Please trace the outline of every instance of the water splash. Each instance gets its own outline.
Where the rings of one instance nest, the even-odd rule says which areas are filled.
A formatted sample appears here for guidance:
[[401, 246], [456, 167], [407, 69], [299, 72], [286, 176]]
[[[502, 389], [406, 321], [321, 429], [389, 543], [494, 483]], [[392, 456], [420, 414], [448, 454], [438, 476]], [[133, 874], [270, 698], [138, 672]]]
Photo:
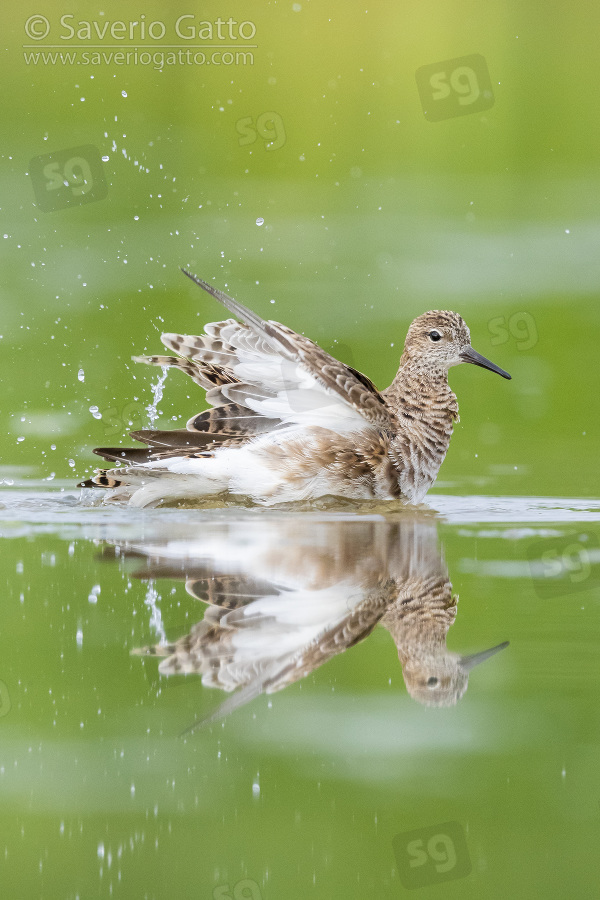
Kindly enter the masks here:
[[156, 602], [159, 600], [159, 595], [156, 589], [154, 581], [150, 580], [148, 586], [144, 603], [151, 610], [150, 626], [155, 632], [161, 644], [167, 643], [167, 639], [165, 629], [163, 624], [161, 612]]
[[154, 423], [159, 416], [158, 407], [162, 399], [164, 386], [168, 374], [169, 368], [166, 366], [162, 366], [161, 369], [162, 373], [157, 380], [156, 384], [152, 384], [153, 399], [152, 403], [145, 408], [148, 414], [148, 427], [153, 429]]

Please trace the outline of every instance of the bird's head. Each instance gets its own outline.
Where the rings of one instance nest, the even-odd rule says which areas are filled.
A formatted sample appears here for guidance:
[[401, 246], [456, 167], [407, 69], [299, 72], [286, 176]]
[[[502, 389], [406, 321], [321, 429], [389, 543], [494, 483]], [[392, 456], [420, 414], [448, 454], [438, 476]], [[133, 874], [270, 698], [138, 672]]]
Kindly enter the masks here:
[[450, 367], [463, 363], [470, 363], [488, 369], [508, 379], [512, 378], [509, 374], [474, 350], [471, 345], [469, 328], [460, 315], [451, 311], [436, 311], [427, 312], [418, 317], [411, 323], [407, 335], [401, 362], [401, 366], [408, 364], [415, 364], [422, 368], [447, 372]]

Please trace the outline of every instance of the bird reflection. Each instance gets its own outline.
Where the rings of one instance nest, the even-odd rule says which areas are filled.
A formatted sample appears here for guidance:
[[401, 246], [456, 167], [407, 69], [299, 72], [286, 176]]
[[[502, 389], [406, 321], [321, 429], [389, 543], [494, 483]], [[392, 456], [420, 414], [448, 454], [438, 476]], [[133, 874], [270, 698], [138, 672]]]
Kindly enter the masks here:
[[119, 554], [139, 557], [135, 576], [146, 580], [163, 578], [185, 580], [187, 593], [208, 605], [203, 618], [178, 640], [135, 650], [135, 654], [162, 657], [158, 670], [164, 675], [199, 674], [204, 685], [235, 693], [208, 718], [187, 729], [221, 718], [264, 692], [273, 693], [307, 676], [328, 660], [366, 638], [378, 624], [388, 630], [396, 645], [407, 691], [414, 700], [427, 706], [452, 706], [465, 694], [471, 669], [508, 645], [508, 641], [474, 655], [461, 655], [446, 648], [446, 636], [456, 617], [458, 597], [454, 594], [438, 544], [434, 518], [415, 514], [392, 522], [379, 517], [329, 518], [274, 516], [204, 524], [197, 535], [163, 542], [118, 544]]

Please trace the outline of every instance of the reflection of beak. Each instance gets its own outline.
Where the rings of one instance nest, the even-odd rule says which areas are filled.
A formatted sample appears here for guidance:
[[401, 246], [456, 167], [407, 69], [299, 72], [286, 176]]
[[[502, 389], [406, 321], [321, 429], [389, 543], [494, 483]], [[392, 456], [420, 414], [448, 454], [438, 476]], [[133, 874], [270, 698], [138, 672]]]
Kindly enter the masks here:
[[469, 671], [477, 665], [485, 661], [500, 651], [504, 649], [509, 645], [509, 641], [504, 642], [487, 650], [467, 656], [461, 658], [460, 663], [460, 668], [464, 671]]
[[461, 352], [460, 357], [463, 362], [470, 363], [490, 370], [500, 375], [505, 378], [510, 380], [511, 378], [510, 374], [493, 363], [469, 346]]

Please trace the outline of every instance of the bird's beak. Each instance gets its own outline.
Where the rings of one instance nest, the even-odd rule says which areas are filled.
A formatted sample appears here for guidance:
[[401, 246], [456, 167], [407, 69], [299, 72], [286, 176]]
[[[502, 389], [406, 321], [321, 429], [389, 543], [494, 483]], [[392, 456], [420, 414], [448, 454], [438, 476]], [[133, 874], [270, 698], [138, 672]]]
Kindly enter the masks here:
[[469, 346], [460, 353], [460, 358], [462, 362], [470, 363], [487, 369], [500, 375], [505, 378], [510, 380], [511, 378], [510, 374], [493, 363]]
[[461, 658], [460, 663], [460, 668], [464, 671], [469, 671], [479, 664], [485, 661], [508, 646], [510, 642], [506, 641], [492, 648], [467, 656]]

